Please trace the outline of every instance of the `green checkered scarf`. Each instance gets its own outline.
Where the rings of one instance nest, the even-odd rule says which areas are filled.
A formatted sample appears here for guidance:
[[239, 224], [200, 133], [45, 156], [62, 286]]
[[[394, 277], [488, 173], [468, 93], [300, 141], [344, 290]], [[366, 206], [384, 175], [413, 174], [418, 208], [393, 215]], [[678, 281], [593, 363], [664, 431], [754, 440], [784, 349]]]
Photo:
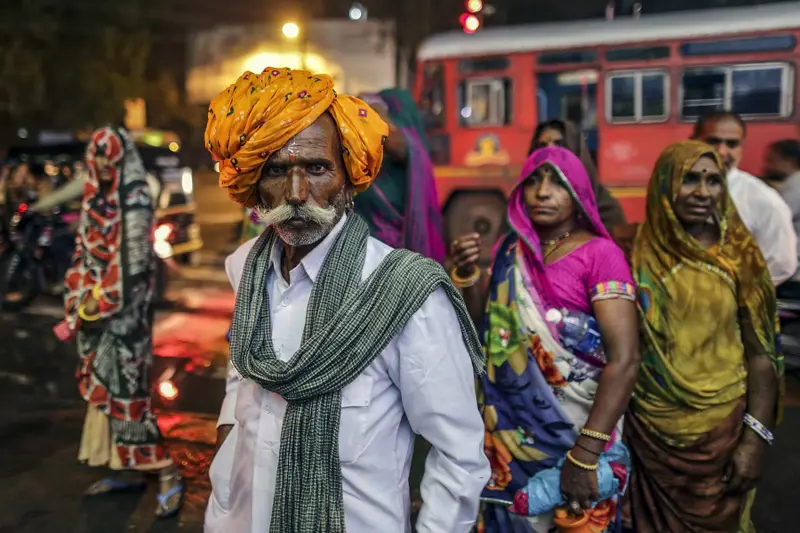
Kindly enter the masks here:
[[447, 293], [458, 315], [462, 333], [476, 373], [483, 373], [483, 359], [481, 345], [462, 298], [438, 263], [406, 250], [393, 250], [365, 282], [361, 282], [369, 233], [367, 224], [356, 215], [350, 215], [327, 255], [311, 293], [301, 347], [287, 363], [276, 356], [272, 340], [269, 297], [266, 282], [277, 235], [270, 229], [262, 235], [248, 256], [238, 290], [231, 333], [231, 361], [241, 375], [284, 397], [288, 403], [281, 436], [279, 464], [270, 533], [345, 533], [341, 470], [338, 448], [342, 389], [356, 379], [376, 358], [435, 290], [440, 287]]

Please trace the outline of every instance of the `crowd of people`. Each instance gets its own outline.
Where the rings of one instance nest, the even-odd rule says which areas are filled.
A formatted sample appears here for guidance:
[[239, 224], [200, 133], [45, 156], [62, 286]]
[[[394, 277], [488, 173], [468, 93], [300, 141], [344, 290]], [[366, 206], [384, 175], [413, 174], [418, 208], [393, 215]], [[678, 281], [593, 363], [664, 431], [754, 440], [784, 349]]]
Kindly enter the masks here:
[[[800, 147], [796, 141], [775, 142], [766, 154], [764, 182], [738, 169], [747, 125], [733, 113], [716, 113], [699, 119], [692, 138], [666, 147], [656, 163], [648, 186], [645, 222], [632, 230], [619, 204], [601, 184], [577, 126], [560, 120], [545, 121], [534, 133], [527, 162], [508, 201], [509, 232], [497, 243], [491, 268], [479, 269], [480, 235], [468, 234], [453, 239], [448, 260], [424, 129], [410, 95], [397, 89], [354, 97], [335, 93], [331, 76], [285, 68], [267, 68], [262, 74], [247, 72], [210, 103], [205, 144], [220, 166], [220, 186], [253, 217], [247, 239], [224, 265], [237, 299], [229, 337], [231, 362], [220, 416], [205, 532], [360, 533], [409, 531], [415, 488], [422, 501], [414, 527], [421, 533], [548, 533], [560, 531], [663, 533], [727, 533], [755, 531], [749, 516], [766, 451], [781, 417], [784, 367], [778, 348], [776, 293], [797, 280], [797, 215], [800, 210]], [[89, 405], [80, 450], [80, 460], [119, 471], [89, 488], [90, 494], [142, 488], [146, 472], [159, 472], [158, 517], [172, 516], [180, 510], [185, 486], [165, 447], [149, 402], [147, 379], [152, 347], [152, 210], [140, 161], [125, 131], [103, 128], [89, 145], [81, 227], [67, 281], [66, 320], [58, 333], [65, 340], [78, 340], [80, 392]]]

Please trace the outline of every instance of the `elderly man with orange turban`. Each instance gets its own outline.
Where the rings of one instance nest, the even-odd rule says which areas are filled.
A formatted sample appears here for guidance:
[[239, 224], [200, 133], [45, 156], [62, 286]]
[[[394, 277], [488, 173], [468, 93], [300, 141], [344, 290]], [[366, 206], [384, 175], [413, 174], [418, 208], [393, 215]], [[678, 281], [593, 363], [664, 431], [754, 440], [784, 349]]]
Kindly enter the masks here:
[[370, 237], [367, 224], [352, 212], [353, 195], [368, 188], [379, 170], [388, 129], [377, 113], [361, 100], [336, 93], [330, 76], [283, 68], [267, 68], [261, 75], [248, 72], [211, 102], [205, 139], [208, 149], [220, 163], [220, 184], [235, 202], [254, 209], [269, 227], [262, 235], [244, 244], [226, 260], [226, 271], [237, 294], [231, 337], [231, 372], [218, 426], [218, 451], [210, 470], [213, 489], [206, 515], [206, 533], [364, 533], [409, 531], [408, 475], [415, 432], [432, 444], [421, 489], [424, 503], [417, 522], [417, 532], [468, 533], [475, 520], [480, 492], [488, 480], [489, 468], [483, 449], [483, 425], [475, 401], [474, 376], [483, 371], [480, 343], [460, 296], [439, 264], [406, 250], [394, 250]]

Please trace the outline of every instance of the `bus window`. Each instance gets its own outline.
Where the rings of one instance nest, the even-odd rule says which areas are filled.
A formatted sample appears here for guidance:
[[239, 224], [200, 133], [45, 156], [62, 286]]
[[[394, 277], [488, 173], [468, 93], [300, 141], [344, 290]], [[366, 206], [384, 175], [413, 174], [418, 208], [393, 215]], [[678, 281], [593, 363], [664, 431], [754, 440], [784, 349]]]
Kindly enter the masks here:
[[482, 78], [478, 79], [469, 79], [462, 82], [460, 86], [460, 105], [461, 125], [466, 126], [476, 127], [487, 126], [501, 126], [509, 123], [511, 98], [510, 81], [503, 78]]
[[612, 123], [653, 122], [664, 121], [668, 119], [667, 100], [667, 76], [665, 72], [659, 71], [629, 71], [612, 73], [607, 79], [606, 106], [607, 120]]
[[442, 64], [426, 64], [424, 68], [422, 89], [419, 104], [419, 108], [425, 128], [429, 130], [444, 128], [445, 124], [444, 107], [444, 73]]
[[682, 76], [682, 118], [688, 120], [694, 120], [698, 117], [711, 112], [725, 110], [725, 98], [727, 73], [725, 68], [706, 68], [687, 69]]
[[682, 97], [682, 120], [694, 120], [699, 116], [712, 111], [728, 110], [744, 116], [753, 117], [786, 117], [791, 113], [793, 96], [792, 88], [793, 70], [788, 64], [758, 64], [686, 69], [683, 74]]
[[499, 57], [489, 57], [464, 59], [459, 62], [459, 72], [463, 74], [472, 74], [490, 71], [502, 71], [507, 69], [510, 65], [510, 60], [504, 56]]
[[639, 61], [655, 60], [660, 59], [665, 59], [670, 57], [670, 47], [665, 45], [663, 46], [637, 47], [618, 48], [606, 51], [605, 56], [606, 60], [610, 62]]
[[585, 63], [594, 63], [597, 59], [597, 54], [595, 50], [567, 50], [569, 51], [547, 52], [539, 54], [537, 62], [540, 65], [546, 66], [551, 65], [570, 64]]
[[783, 95], [784, 77], [787, 72], [786, 68], [781, 66], [740, 69], [733, 69], [731, 77], [731, 84], [732, 88], [731, 103], [732, 109], [737, 113], [743, 115], [769, 115], [786, 116], [788, 109], [784, 112], [784, 100]]
[[683, 56], [703, 56], [719, 54], [737, 54], [773, 51], [793, 51], [796, 45], [796, 38], [791, 35], [772, 35], [765, 36], [685, 43], [680, 45], [680, 51]]

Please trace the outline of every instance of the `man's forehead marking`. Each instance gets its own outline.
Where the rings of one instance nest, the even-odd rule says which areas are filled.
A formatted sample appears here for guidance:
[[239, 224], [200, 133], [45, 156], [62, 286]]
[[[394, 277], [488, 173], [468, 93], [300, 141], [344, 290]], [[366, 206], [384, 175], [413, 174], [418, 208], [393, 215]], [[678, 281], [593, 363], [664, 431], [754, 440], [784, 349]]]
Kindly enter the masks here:
[[296, 137], [292, 137], [287, 143], [286, 148], [290, 162], [295, 163], [297, 160], [300, 150], [297, 143]]

